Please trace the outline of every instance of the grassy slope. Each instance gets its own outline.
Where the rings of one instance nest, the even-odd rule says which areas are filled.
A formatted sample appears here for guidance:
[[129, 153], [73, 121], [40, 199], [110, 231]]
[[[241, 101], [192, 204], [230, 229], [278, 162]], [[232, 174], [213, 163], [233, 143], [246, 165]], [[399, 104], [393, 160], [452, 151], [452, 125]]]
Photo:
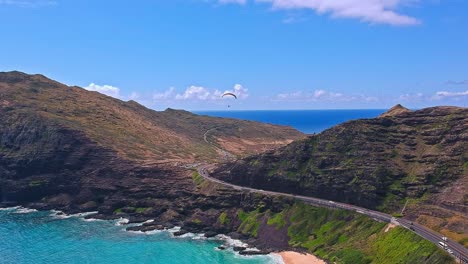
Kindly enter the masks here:
[[387, 224], [377, 222], [365, 216], [341, 210], [331, 210], [309, 206], [302, 203], [298, 203], [275, 214], [268, 211], [261, 213], [259, 209], [247, 213], [242, 211], [237, 212], [241, 224], [238, 231], [242, 233], [257, 236], [259, 227], [265, 219], [268, 225], [273, 225], [279, 230], [286, 225], [290, 246], [302, 248], [324, 259], [338, 263], [348, 263], [352, 264], [371, 263], [453, 263], [452, 258], [436, 246], [405, 229], [397, 227], [385, 232]]

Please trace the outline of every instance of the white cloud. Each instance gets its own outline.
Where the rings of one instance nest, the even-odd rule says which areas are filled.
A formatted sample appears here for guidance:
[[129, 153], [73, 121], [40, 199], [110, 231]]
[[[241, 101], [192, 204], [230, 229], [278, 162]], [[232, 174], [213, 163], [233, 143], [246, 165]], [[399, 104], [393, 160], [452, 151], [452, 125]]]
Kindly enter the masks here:
[[288, 93], [282, 93], [277, 95], [276, 98], [278, 100], [286, 100], [290, 99], [294, 100], [295, 99], [299, 99], [303, 97], [303, 92], [301, 91], [296, 91], [298, 92]]
[[[295, 10], [303, 9], [312, 10], [319, 14], [329, 14], [335, 18], [352, 18], [371, 23], [386, 24], [400, 26], [415, 25], [420, 24], [419, 20], [410, 16], [401, 14], [396, 10], [401, 6], [418, 2], [418, 0], [255, 0], [255, 2], [262, 3], [267, 3], [271, 4], [272, 8], [278, 10]], [[220, 3], [232, 3], [245, 4], [247, 0], [219, 0]]]
[[468, 96], [468, 90], [465, 91], [459, 92], [440, 91], [435, 94], [434, 99], [452, 98], [456, 98], [455, 99], [462, 97]]
[[116, 87], [109, 85], [98, 85], [94, 83], [92, 83], [86, 87], [83, 88], [90, 91], [95, 91], [106, 95], [111, 96], [115, 98], [120, 98], [120, 89]]
[[290, 93], [282, 93], [277, 95], [272, 101], [286, 101], [309, 102], [316, 102], [320, 101], [337, 102], [360, 101], [369, 102], [374, 102], [379, 101], [379, 98], [371, 96], [361, 95], [346, 95], [342, 93], [332, 92], [320, 89], [310, 92], [298, 91]]
[[313, 98], [317, 98], [324, 97], [327, 93], [326, 91], [322, 90], [315, 90], [313, 94]]
[[193, 99], [202, 100], [206, 100], [210, 98], [210, 92], [205, 88], [200, 86], [196, 86], [192, 85], [193, 86], [188, 87], [183, 94], [177, 94], [175, 98], [178, 100], [188, 100]]
[[238, 99], [245, 99], [249, 96], [248, 90], [239, 84], [235, 84], [232, 90], [226, 90], [224, 93], [217, 89], [215, 90], [211, 90], [207, 88], [200, 86], [196, 86], [192, 85], [185, 90], [184, 93], [175, 95], [175, 99], [180, 100], [205, 100], [203, 101], [210, 100], [223, 100], [222, 95], [227, 92], [232, 93], [236, 95]]
[[399, 100], [404, 101], [420, 101], [424, 99], [425, 99], [423, 94], [421, 93], [411, 94], [407, 93], [399, 96]]
[[[228, 92], [235, 94], [239, 99], [245, 99], [249, 96], [248, 91], [249, 90], [243, 87], [243, 86], [239, 84], [235, 84], [233, 88], [233, 90], [226, 90], [225, 93]], [[222, 94], [219, 95], [222, 96]]]
[[154, 93], [153, 95], [153, 99], [156, 101], [162, 101], [175, 98], [174, 97], [176, 92], [174, 87], [170, 87], [169, 89], [164, 92], [160, 93]]

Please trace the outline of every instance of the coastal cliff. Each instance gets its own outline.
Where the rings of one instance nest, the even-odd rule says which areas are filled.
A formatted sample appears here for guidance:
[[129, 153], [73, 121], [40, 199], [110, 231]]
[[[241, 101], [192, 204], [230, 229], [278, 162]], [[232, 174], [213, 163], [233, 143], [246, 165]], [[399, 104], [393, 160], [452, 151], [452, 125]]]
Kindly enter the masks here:
[[299, 194], [349, 203], [394, 214], [400, 214], [406, 204], [404, 216], [443, 233], [466, 245], [468, 237], [463, 227], [468, 225], [466, 201], [468, 170], [468, 109], [455, 107], [434, 107], [415, 111], [411, 111], [401, 106], [396, 106], [377, 118], [350, 121], [273, 151], [239, 160], [219, 167], [213, 174], [217, 178], [240, 185], [269, 190]]
[[[237, 190], [204, 180], [193, 168], [200, 162], [224, 162], [229, 151], [229, 158], [242, 157], [266, 150], [278, 148], [294, 141], [289, 147], [306, 141], [303, 134], [291, 128], [238, 120], [206, 117], [179, 110], [153, 111], [131, 101], [125, 102], [77, 87], [70, 87], [51, 80], [41, 75], [29, 75], [17, 72], [0, 73], [0, 206], [21, 205], [43, 210], [56, 209], [68, 213], [99, 211], [90, 217], [104, 219], [128, 218], [132, 222], [154, 221], [132, 229], [142, 231], [181, 226], [179, 235], [188, 232], [204, 233], [208, 236], [220, 233], [241, 239], [265, 252], [289, 249], [312, 252], [321, 257], [339, 263], [451, 263], [450, 257], [435, 246], [402, 228], [395, 228], [386, 232], [386, 225], [356, 213], [312, 207], [288, 198], [256, 194]], [[417, 241], [418, 248], [408, 246]]]

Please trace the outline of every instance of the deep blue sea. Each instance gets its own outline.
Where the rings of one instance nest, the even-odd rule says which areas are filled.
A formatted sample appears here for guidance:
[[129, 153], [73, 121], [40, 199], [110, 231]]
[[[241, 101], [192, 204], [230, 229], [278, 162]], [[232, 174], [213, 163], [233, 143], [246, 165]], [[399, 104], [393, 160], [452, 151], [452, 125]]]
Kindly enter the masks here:
[[386, 110], [373, 109], [369, 110], [275, 110], [253, 111], [240, 111], [236, 110], [230, 111], [193, 111], [197, 114], [221, 117], [235, 118], [239, 119], [257, 121], [274, 124], [291, 126], [304, 133], [309, 134], [322, 132], [324, 130], [338, 124], [351, 120], [365, 118], [373, 118], [385, 112]]
[[[51, 212], [29, 212], [23, 209], [12, 209], [8, 210], [0, 209], [0, 264], [45, 263], [98, 264], [105, 263], [117, 264], [121, 263], [130, 264], [134, 263], [189, 264], [209, 264], [213, 263], [230, 264], [251, 264], [282, 263], [275, 256], [266, 256], [243, 257], [236, 254], [231, 250], [219, 251], [216, 247], [227, 242], [220, 240], [212, 240], [200, 239], [200, 236], [180, 238], [174, 238], [170, 232], [135, 233], [125, 231], [123, 226], [117, 225], [116, 221], [86, 221], [81, 217], [77, 216], [65, 218], [55, 215]], [[318, 111], [223, 111], [195, 112], [206, 115], [251, 120], [283, 125], [289, 125], [305, 133], [317, 133], [339, 123], [354, 119], [376, 117], [385, 110], [334, 110]]]

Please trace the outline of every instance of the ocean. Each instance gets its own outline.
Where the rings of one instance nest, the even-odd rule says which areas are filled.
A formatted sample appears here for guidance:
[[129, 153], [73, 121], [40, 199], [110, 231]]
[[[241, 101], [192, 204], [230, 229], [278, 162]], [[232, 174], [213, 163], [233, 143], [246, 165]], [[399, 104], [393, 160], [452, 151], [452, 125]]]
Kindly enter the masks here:
[[[230, 249], [221, 251], [216, 248], [220, 245], [226, 243], [221, 240], [210, 240], [204, 239], [200, 236], [187, 236], [183, 238], [175, 238], [168, 232], [134, 233], [125, 231], [125, 227], [120, 225], [115, 221], [86, 221], [83, 217], [77, 216], [64, 218], [49, 211], [36, 212], [25, 209], [0, 209], [0, 264], [18, 264], [61, 263], [80, 264], [91, 263], [95, 264], [106, 263], [118, 264], [123, 263], [198, 264], [214, 263], [231, 264], [252, 264], [281, 263], [280, 259], [273, 255], [242, 257]], [[290, 125], [305, 133], [317, 133], [339, 123], [354, 119], [376, 117], [385, 110], [334, 110], [318, 111], [223, 111], [195, 112], [206, 115], [251, 120], [283, 125]]]
[[351, 120], [365, 118], [374, 118], [385, 112], [387, 110], [375, 109], [371, 109], [369, 110], [275, 110], [253, 111], [240, 111], [236, 110], [230, 111], [193, 111], [197, 114], [219, 117], [232, 118], [270, 123], [270, 124], [285, 125], [291, 126], [304, 133], [309, 134], [322, 132], [324, 130], [338, 124]]
[[231, 250], [218, 250], [217, 247], [225, 242], [218, 240], [199, 239], [202, 236], [189, 236], [182, 238], [175, 238], [167, 231], [152, 232], [148, 234], [127, 232], [124, 226], [118, 225], [118, 221], [86, 220], [82, 217], [74, 216], [66, 218], [55, 215], [50, 211], [31, 211], [27, 209], [0, 209], [0, 264], [48, 264], [52, 263], [83, 264], [87, 263], [94, 264], [126, 264], [135, 263], [142, 264], [146, 263], [167, 264], [197, 264], [218, 263], [229, 264], [233, 263], [248, 264], [282, 263], [278, 257], [272, 255], [264, 256], [241, 256]]

